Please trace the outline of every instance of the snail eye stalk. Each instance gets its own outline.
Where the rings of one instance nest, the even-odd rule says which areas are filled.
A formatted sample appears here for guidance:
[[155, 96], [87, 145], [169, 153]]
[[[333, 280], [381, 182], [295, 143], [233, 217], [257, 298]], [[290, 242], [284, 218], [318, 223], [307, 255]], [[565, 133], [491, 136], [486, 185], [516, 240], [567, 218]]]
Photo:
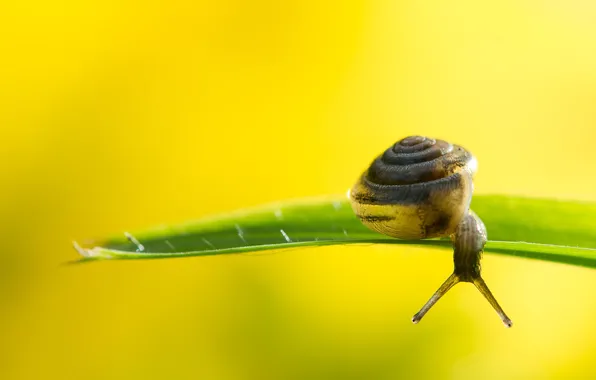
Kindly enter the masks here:
[[460, 282], [459, 277], [453, 272], [447, 279], [419, 311], [413, 316], [412, 321], [416, 325], [436, 303], [440, 298], [444, 295], [455, 285]]
[[462, 281], [457, 274], [453, 273], [447, 279], [419, 311], [413, 316], [412, 321], [416, 325], [437, 302], [445, 294], [455, 285], [460, 282], [472, 282], [475, 286], [491, 305], [497, 313], [506, 327], [512, 327], [512, 321], [505, 313], [482, 278], [480, 276], [473, 278], [469, 281]]

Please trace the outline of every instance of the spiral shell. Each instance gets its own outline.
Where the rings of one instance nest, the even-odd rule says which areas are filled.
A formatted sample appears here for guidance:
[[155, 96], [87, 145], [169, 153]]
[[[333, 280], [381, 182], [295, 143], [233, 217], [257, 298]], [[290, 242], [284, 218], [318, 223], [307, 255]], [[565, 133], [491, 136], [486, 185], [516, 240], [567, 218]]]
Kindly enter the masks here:
[[472, 178], [476, 170], [476, 160], [472, 154], [460, 146], [451, 144], [445, 141], [419, 136], [410, 136], [399, 141], [374, 160], [351, 190], [349, 194], [353, 209], [360, 220], [371, 229], [392, 237], [404, 239], [420, 239], [453, 235], [457, 226], [469, 209], [473, 188]]

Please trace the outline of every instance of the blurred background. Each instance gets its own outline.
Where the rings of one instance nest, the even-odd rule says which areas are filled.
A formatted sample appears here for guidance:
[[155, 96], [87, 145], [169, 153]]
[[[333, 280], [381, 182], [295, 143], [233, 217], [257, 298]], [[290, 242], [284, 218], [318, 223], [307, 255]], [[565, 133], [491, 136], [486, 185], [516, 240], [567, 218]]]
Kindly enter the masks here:
[[62, 265], [78, 257], [70, 242], [188, 220], [277, 200], [324, 194], [343, 194], [377, 154], [405, 135], [418, 134], [447, 139], [473, 151], [480, 163], [475, 192], [596, 201], [594, 148], [596, 105], [596, 3], [584, 0], [429, 1], [301, 1], [245, 0], [201, 1], [23, 1], [0, 4], [0, 127], [2, 131], [0, 205], [2, 244], [0, 251], [0, 379], [84, 378], [89, 379], [386, 379], [409, 378], [456, 379], [521, 379], [594, 378], [596, 300], [587, 293], [596, 287], [594, 270], [492, 255], [484, 257], [484, 277], [515, 324], [507, 331], [488, 304], [471, 285], [459, 285], [416, 327], [409, 320], [452, 270], [451, 254], [445, 251], [399, 247], [329, 247], [256, 255]]

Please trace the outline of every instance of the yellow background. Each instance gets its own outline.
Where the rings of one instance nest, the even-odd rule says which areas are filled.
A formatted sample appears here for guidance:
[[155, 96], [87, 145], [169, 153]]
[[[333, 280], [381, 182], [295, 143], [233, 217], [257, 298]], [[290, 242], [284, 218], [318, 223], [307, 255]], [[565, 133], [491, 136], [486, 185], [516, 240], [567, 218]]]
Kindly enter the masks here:
[[69, 242], [181, 221], [281, 199], [344, 192], [375, 155], [403, 136], [417, 134], [447, 139], [473, 150], [480, 163], [475, 192], [596, 200], [594, 145], [596, 118], [596, 4], [586, 0], [430, 1], [307, 1], [239, 0], [209, 1], [10, 1], [0, 5], [0, 127], [2, 132], [0, 206], [2, 244], [0, 251], [0, 378], [163, 379], [391, 379], [402, 378], [463, 379], [595, 378], [596, 272], [589, 269], [490, 255], [484, 258], [484, 277], [515, 324], [507, 331], [488, 304], [470, 284], [459, 285], [415, 327], [409, 319], [451, 271], [451, 256], [443, 251], [397, 247], [331, 247], [270, 254], [127, 262], [106, 262], [77, 266], [61, 265], [77, 257]]

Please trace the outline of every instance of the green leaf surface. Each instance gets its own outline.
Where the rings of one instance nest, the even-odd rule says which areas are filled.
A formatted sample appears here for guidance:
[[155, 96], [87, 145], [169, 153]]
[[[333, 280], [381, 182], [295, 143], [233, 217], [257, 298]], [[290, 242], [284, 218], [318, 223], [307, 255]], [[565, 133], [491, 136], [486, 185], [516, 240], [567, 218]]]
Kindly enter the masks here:
[[[103, 259], [148, 259], [230, 254], [300, 247], [347, 244], [403, 244], [452, 248], [449, 239], [435, 239], [410, 241], [394, 239], [369, 230], [355, 216], [346, 197], [326, 197], [283, 202], [172, 226], [164, 226], [143, 232], [122, 235], [102, 241], [92, 248], [83, 248], [75, 244], [84, 261]], [[484, 252], [510, 255], [596, 268], [596, 203], [537, 199], [503, 196], [475, 196], [471, 206], [484, 222], [487, 228], [489, 240]]]

